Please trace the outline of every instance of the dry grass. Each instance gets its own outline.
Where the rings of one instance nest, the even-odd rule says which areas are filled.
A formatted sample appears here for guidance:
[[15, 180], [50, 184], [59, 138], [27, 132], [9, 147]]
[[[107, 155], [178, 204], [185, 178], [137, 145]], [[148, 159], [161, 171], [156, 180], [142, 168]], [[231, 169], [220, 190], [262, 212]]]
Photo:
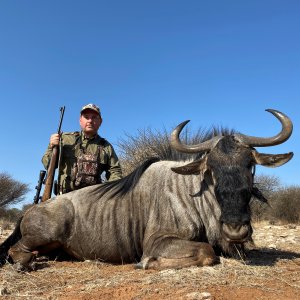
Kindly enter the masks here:
[[3, 299], [164, 299], [289, 299], [300, 299], [300, 226], [293, 225], [273, 226], [264, 223], [254, 225], [254, 239], [258, 248], [249, 252], [248, 261], [221, 258], [220, 264], [213, 267], [206, 267], [202, 268], [192, 267], [179, 270], [170, 269], [161, 271], [145, 270], [135, 270], [131, 264], [118, 266], [94, 261], [79, 262], [47, 261], [49, 267], [40, 269], [36, 272], [26, 273], [17, 273], [11, 265], [7, 264], [1, 269], [0, 282], [0, 291]]

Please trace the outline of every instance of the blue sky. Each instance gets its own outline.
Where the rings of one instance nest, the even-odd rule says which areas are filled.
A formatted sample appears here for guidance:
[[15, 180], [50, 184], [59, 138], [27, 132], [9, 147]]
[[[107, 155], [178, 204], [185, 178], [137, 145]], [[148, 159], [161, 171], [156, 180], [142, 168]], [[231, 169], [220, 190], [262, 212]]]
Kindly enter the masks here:
[[284, 185], [299, 185], [300, 61], [300, 1], [220, 1], [178, 1], [174, 0], [158, 1], [66, 1], [2, 0], [0, 4], [0, 88], [2, 141], [0, 151], [0, 172], [8, 172], [13, 178], [30, 184], [31, 190], [23, 204], [32, 202], [39, 171], [42, 167], [41, 158], [47, 146], [51, 134], [57, 130], [60, 106], [66, 105], [65, 117], [62, 127], [64, 132], [79, 130], [79, 112], [82, 105], [93, 102], [100, 106], [103, 114], [103, 124], [99, 133], [114, 144], [127, 133], [135, 135], [139, 129], [148, 128], [170, 130], [183, 120], [190, 119], [189, 129], [208, 128], [212, 125], [220, 125], [235, 129], [245, 134], [265, 137], [276, 135], [280, 129], [280, 123], [264, 109], [271, 108], [279, 110], [290, 116], [294, 124], [293, 136], [285, 143], [275, 147], [257, 148], [262, 153], [277, 153], [294, 152], [294, 158], [283, 167], [272, 169], [259, 167], [256, 173], [277, 176]]

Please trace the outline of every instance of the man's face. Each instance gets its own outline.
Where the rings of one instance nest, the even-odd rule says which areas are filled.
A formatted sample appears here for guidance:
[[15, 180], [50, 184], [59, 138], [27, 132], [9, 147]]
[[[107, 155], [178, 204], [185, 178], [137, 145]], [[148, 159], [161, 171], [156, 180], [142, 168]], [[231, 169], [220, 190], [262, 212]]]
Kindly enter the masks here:
[[82, 130], [86, 136], [90, 137], [96, 134], [102, 122], [102, 120], [100, 116], [95, 111], [88, 109], [87, 109], [83, 111], [80, 117], [80, 125]]

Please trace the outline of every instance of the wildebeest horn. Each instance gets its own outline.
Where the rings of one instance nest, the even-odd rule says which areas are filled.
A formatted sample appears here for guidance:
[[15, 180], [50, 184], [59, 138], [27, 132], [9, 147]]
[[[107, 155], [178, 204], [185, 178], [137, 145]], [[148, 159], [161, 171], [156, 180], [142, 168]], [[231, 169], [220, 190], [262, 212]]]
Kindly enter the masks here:
[[275, 136], [267, 138], [264, 138], [244, 135], [242, 134], [235, 134], [236, 138], [240, 140], [241, 142], [250, 146], [257, 147], [273, 146], [276, 145], [280, 144], [284, 142], [289, 138], [292, 133], [293, 129], [293, 125], [290, 119], [286, 115], [279, 111], [271, 109], [266, 109], [266, 111], [271, 113], [281, 122], [282, 128], [280, 132]]
[[180, 152], [189, 153], [197, 153], [201, 151], [203, 151], [210, 150], [217, 142], [220, 138], [221, 137], [214, 137], [211, 139], [196, 145], [188, 145], [182, 144], [182, 143], [179, 138], [179, 136], [183, 128], [190, 120], [188, 120], [179, 124], [173, 131], [170, 138], [171, 146], [175, 149]]

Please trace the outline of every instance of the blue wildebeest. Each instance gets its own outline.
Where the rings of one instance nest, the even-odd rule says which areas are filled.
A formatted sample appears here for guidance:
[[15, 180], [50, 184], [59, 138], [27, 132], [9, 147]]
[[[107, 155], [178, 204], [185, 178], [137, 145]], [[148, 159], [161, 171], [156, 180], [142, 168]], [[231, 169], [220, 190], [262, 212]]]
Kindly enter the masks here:
[[244, 135], [235, 133], [227, 135], [219, 135], [196, 145], [187, 145], [182, 143], [179, 138], [180, 133], [188, 121], [182, 123], [172, 132], [170, 142], [172, 147], [182, 153], [203, 153], [200, 159], [187, 162], [163, 161], [156, 159], [149, 159], [129, 175], [118, 181], [92, 186], [58, 196], [54, 199], [32, 207], [27, 211], [11, 236], [1, 245], [2, 257], [8, 254], [14, 263], [18, 263], [21, 268], [30, 268], [36, 255], [46, 253], [56, 248], [60, 248], [79, 260], [96, 259], [112, 263], [137, 262], [137, 267], [158, 269], [210, 265], [218, 261], [214, 249], [220, 249], [223, 253], [232, 254], [237, 246], [251, 240], [252, 230], [250, 222], [250, 212], [249, 203], [252, 196], [265, 200], [260, 192], [253, 184], [253, 170], [256, 164], [271, 167], [281, 166], [292, 158], [293, 153], [275, 155], [258, 153], [254, 148], [281, 144], [289, 138], [292, 132], [292, 121], [280, 111], [268, 109], [281, 123], [282, 129], [276, 136], [265, 138]]

